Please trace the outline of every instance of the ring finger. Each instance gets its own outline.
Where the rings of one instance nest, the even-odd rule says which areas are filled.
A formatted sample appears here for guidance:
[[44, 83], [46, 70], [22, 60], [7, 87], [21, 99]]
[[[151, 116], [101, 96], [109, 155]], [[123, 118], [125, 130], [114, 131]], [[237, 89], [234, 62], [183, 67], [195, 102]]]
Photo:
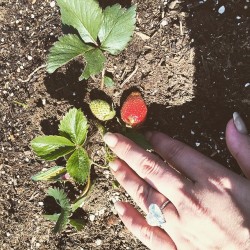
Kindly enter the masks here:
[[[115, 177], [118, 181], [132, 198], [145, 213], [148, 213], [148, 209], [150, 204], [154, 203], [161, 207], [164, 202], [166, 202], [167, 198], [155, 189], [145, 181], [136, 174], [126, 163], [119, 159], [117, 159], [109, 164]], [[172, 236], [178, 223], [179, 217], [178, 212], [173, 204], [170, 203], [163, 209], [163, 213], [167, 223], [164, 224], [164, 228], [170, 236]]]

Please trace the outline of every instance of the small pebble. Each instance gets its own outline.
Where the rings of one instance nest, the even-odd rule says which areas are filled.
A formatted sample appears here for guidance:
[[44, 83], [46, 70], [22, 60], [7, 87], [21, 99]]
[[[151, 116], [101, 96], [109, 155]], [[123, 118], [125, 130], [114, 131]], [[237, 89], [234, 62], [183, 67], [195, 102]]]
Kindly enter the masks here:
[[45, 107], [46, 103], [46, 99], [42, 99], [42, 103]]
[[94, 214], [90, 214], [89, 218], [91, 222], [92, 221], [93, 222], [95, 218], [95, 215]]
[[161, 26], [165, 27], [163, 26], [165, 26], [169, 23], [164, 19], [163, 21], [162, 19]]
[[55, 7], [55, 1], [51, 1], [53, 2], [50, 2], [50, 7], [53, 7], [51, 8]]
[[218, 10], [219, 14], [223, 14], [225, 11], [225, 6], [223, 4]]
[[197, 142], [195, 143], [196, 147], [199, 147], [201, 145], [199, 144], [201, 143]]
[[42, 202], [38, 202], [39, 207], [40, 206], [43, 206], [45, 204]]
[[32, 56], [28, 55], [27, 59], [30, 61], [31, 59], [32, 61]]
[[98, 247], [99, 246], [102, 244], [102, 240], [98, 239], [95, 241], [95, 243]]
[[246, 83], [245, 86], [245, 87], [249, 87], [250, 85], [250, 83]]

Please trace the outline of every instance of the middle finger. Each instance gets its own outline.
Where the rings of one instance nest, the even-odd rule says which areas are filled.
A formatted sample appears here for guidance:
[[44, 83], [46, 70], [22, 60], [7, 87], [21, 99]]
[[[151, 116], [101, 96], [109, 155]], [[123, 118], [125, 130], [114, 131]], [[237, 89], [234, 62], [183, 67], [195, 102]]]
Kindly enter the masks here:
[[134, 171], [136, 173], [150, 185], [161, 193], [171, 201], [177, 209], [186, 201], [191, 193], [191, 189], [194, 184], [179, 173], [159, 159], [158, 157], [144, 150], [127, 138], [119, 134], [114, 134], [108, 133], [104, 136], [104, 140], [111, 149], [116, 155], [130, 166]]

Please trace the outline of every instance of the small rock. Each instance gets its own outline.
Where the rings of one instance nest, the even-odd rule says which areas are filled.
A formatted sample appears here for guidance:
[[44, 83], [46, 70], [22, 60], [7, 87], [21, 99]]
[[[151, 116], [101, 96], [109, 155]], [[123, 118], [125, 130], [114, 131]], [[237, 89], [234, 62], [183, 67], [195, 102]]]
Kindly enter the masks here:
[[50, 2], [50, 7], [53, 7], [51, 8], [55, 7], [55, 1], [51, 1], [53, 2]]
[[45, 204], [42, 202], [38, 202], [39, 207], [40, 206], [43, 206]]
[[32, 56], [28, 55], [27, 59], [30, 61], [31, 59], [32, 61]]
[[92, 221], [93, 222], [95, 218], [95, 215], [94, 214], [90, 214], [89, 218], [91, 222]]
[[223, 4], [218, 10], [219, 14], [223, 14], [225, 11], [225, 6]]
[[6, 236], [9, 237], [10, 235], [9, 231], [8, 233], [7, 231]]
[[45, 107], [46, 103], [46, 99], [43, 98], [42, 101], [42, 103]]
[[99, 246], [102, 244], [102, 240], [98, 239], [95, 241], [95, 243], [98, 247]]
[[195, 143], [196, 147], [199, 147], [201, 145], [199, 144], [201, 143], [197, 142]]
[[167, 25], [168, 24], [167, 20], [163, 19], [161, 23], [161, 27], [162, 25], [163, 27]]
[[250, 83], [246, 83], [245, 86], [245, 87], [249, 87], [250, 85]]

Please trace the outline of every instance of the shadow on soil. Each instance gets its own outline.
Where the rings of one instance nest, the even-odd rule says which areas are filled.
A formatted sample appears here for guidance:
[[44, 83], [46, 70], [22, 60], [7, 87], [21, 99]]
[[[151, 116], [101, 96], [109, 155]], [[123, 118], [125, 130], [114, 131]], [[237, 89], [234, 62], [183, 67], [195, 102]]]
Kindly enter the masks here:
[[[155, 129], [169, 134], [182, 140], [193, 146], [198, 145], [197, 149], [223, 164], [239, 172], [239, 168], [226, 149], [225, 136], [224, 132], [228, 121], [232, 118], [232, 114], [236, 111], [240, 113], [250, 129], [250, 121], [249, 117], [250, 113], [250, 91], [244, 86], [250, 78], [248, 52], [248, 43], [247, 10], [244, 9], [244, 4], [238, 4], [239, 0], [234, 3], [226, 1], [219, 1], [220, 5], [216, 4], [215, 1], [208, 1], [202, 4], [190, 4], [198, 1], [189, 1], [189, 4], [183, 3], [180, 7], [184, 10], [189, 12], [189, 16], [186, 19], [187, 27], [191, 32], [192, 46], [195, 51], [195, 57], [194, 62], [196, 71], [194, 75], [195, 91], [195, 97], [192, 101], [181, 106], [166, 108], [164, 105], [154, 104], [149, 107], [149, 119], [145, 125], [150, 129]], [[218, 14], [218, 9], [223, 2], [226, 10], [223, 14]]]
[[47, 76], [44, 83], [46, 87], [47, 91], [51, 96], [51, 97], [61, 101], [66, 100], [71, 104], [78, 108], [82, 107], [84, 97], [87, 92], [87, 81], [79, 81], [78, 79], [80, 76], [84, 67], [80, 62], [76, 61], [75, 61], [67, 65], [67, 69], [65, 72], [57, 71], [52, 74]]

